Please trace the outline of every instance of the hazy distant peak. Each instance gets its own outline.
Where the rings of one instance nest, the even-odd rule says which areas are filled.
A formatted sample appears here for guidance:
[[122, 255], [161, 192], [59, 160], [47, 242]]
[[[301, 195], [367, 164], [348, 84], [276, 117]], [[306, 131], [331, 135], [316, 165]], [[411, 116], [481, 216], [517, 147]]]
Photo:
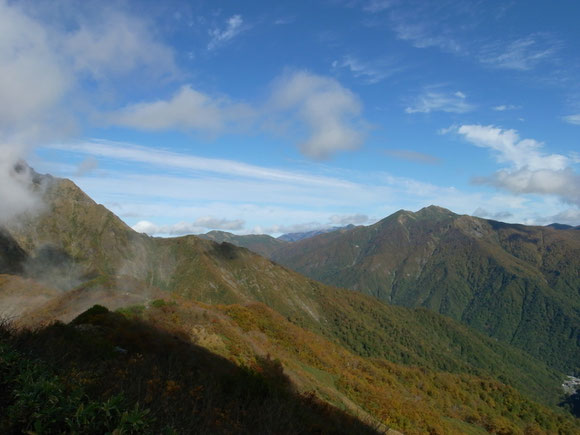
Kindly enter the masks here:
[[580, 225], [575, 227], [571, 225], [556, 223], [552, 223], [545, 226], [548, 227], [559, 230], [579, 229], [580, 229]]

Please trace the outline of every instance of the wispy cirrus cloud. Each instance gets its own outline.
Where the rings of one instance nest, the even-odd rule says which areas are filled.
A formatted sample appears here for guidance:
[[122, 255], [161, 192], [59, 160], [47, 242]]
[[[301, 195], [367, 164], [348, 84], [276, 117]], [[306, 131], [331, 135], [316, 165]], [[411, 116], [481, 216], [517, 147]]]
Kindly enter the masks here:
[[528, 71], [533, 69], [542, 63], [553, 60], [560, 47], [560, 43], [549, 35], [543, 34], [533, 34], [512, 41], [506, 44], [505, 41], [498, 41], [494, 43], [485, 45], [480, 48], [478, 56], [479, 61], [484, 64], [499, 69], [506, 69], [524, 71]]
[[423, 22], [418, 22], [410, 23], [400, 18], [394, 18], [392, 22], [392, 29], [395, 33], [397, 38], [408, 42], [417, 48], [425, 48], [434, 47], [446, 52], [457, 53], [461, 53], [465, 50], [462, 44], [448, 32], [442, 32], [437, 30], [432, 27], [431, 23]]
[[516, 110], [521, 108], [521, 106], [515, 105], [510, 105], [512, 104], [506, 105], [507, 104], [504, 104], [500, 105], [492, 107], [493, 110], [501, 112], [506, 111]]
[[580, 125], [580, 113], [576, 114], [575, 114], [564, 116], [563, 119], [564, 121], [570, 124], [576, 125]]
[[248, 164], [231, 160], [207, 158], [140, 146], [134, 144], [99, 140], [95, 140], [88, 142], [46, 145], [46, 148], [64, 151], [70, 151], [91, 156], [149, 164], [162, 167], [177, 168], [193, 171], [201, 171], [229, 176], [235, 176], [269, 181], [288, 182], [310, 185], [322, 185], [346, 188], [354, 186], [353, 184], [336, 178], [309, 175], [298, 172], [286, 171]]
[[412, 99], [411, 104], [405, 108], [405, 112], [409, 114], [422, 113], [428, 113], [436, 111], [440, 111], [450, 113], [465, 113], [474, 110], [476, 106], [467, 102], [467, 97], [463, 92], [459, 91], [452, 92], [440, 90], [436, 87], [432, 87], [426, 89], [420, 94]]
[[215, 27], [209, 30], [210, 40], [206, 48], [211, 51], [227, 43], [232, 40], [248, 28], [244, 25], [244, 21], [241, 15], [234, 15], [227, 19], [224, 28]]
[[580, 206], [580, 176], [571, 168], [572, 161], [569, 157], [559, 154], [547, 154], [542, 150], [543, 144], [533, 139], [520, 139], [518, 132], [512, 129], [506, 130], [490, 125], [463, 125], [454, 130], [469, 142], [476, 146], [493, 150], [497, 161], [508, 166], [499, 170], [490, 176], [474, 178], [474, 182], [480, 184], [489, 184], [509, 191], [518, 194], [532, 193], [546, 195], [556, 195], [566, 202]]
[[339, 60], [332, 61], [332, 68], [337, 69], [344, 68], [351, 72], [354, 77], [361, 79], [364, 83], [371, 84], [376, 84], [386, 79], [402, 69], [402, 68], [393, 66], [392, 62], [384, 60], [380, 60], [372, 62], [364, 62], [352, 55], [348, 55]]

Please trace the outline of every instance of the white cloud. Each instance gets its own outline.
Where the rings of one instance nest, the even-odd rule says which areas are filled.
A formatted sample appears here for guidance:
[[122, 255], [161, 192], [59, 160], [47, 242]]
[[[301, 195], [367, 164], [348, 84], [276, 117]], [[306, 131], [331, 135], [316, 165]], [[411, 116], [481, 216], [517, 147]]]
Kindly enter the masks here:
[[144, 147], [126, 143], [96, 140], [91, 142], [68, 144], [53, 144], [46, 147], [46, 148], [64, 151], [72, 151], [84, 154], [118, 160], [145, 163], [153, 166], [186, 169], [193, 172], [200, 171], [217, 174], [224, 176], [234, 176], [276, 182], [294, 183], [311, 186], [329, 186], [344, 189], [352, 188], [354, 184], [337, 178], [318, 176], [296, 172], [274, 169], [230, 160], [207, 158]]
[[48, 33], [42, 24], [30, 18], [15, 6], [11, 6], [0, 0], [0, 141], [12, 141], [25, 142], [32, 141], [45, 134], [49, 124], [54, 122], [55, 109], [69, 89], [69, 77], [56, 54]]
[[81, 72], [86, 72], [100, 80], [106, 79], [113, 75], [126, 74], [139, 68], [141, 74], [148, 71], [157, 74], [173, 74], [176, 70], [173, 51], [166, 45], [154, 39], [155, 31], [148, 23], [135, 17], [111, 8], [102, 8], [95, 10], [91, 10], [89, 16], [80, 15], [76, 17], [78, 28], [70, 33], [62, 35], [62, 45], [66, 54], [72, 60], [74, 69]]
[[508, 193], [465, 192], [451, 186], [440, 186], [379, 172], [362, 172], [334, 169], [332, 177], [326, 176], [327, 170], [323, 165], [309, 164], [310, 172], [289, 171], [257, 166], [229, 160], [212, 159], [119, 143], [97, 142], [55, 147], [64, 154], [92, 156], [99, 158], [99, 171], [76, 177], [76, 166], [64, 167], [58, 175], [71, 178], [89, 195], [109, 207], [131, 225], [143, 220], [161, 225], [171, 225], [177, 222], [194, 222], [201, 216], [219, 216], [246, 221], [248, 228], [269, 228], [283, 223], [287, 226], [310, 223], [309, 229], [332, 226], [342, 219], [356, 223], [356, 215], [362, 212], [374, 219], [386, 216], [401, 208], [414, 210], [434, 203], [460, 213], [470, 213], [478, 207], [494, 212], [505, 211], [514, 214], [507, 221], [533, 223], [539, 221], [539, 216], [552, 216], [563, 210], [561, 201], [552, 196], [525, 196]]
[[465, 113], [475, 109], [474, 105], [466, 102], [467, 97], [463, 92], [457, 91], [452, 93], [435, 90], [427, 89], [420, 95], [415, 98], [412, 104], [405, 109], [405, 112], [409, 114], [420, 113], [429, 113], [435, 111], [441, 111], [449, 113]]
[[363, 120], [361, 118], [362, 105], [358, 97], [335, 80], [331, 78], [316, 75], [303, 71], [287, 74], [275, 82], [271, 105], [277, 112], [296, 114], [297, 118], [307, 129], [307, 137], [299, 146], [302, 152], [311, 158], [320, 159], [326, 158], [336, 152], [356, 149], [362, 144], [364, 136]]
[[431, 22], [425, 21], [416, 21], [411, 24], [409, 19], [392, 13], [391, 17], [392, 29], [395, 33], [398, 39], [410, 42], [415, 48], [425, 48], [436, 47], [443, 51], [459, 54], [465, 50], [458, 41], [449, 34], [449, 32], [440, 25], [433, 27]]
[[85, 74], [91, 76], [92, 84], [97, 89], [109, 74], [128, 73], [138, 68], [142, 73], [150, 67], [160, 72], [173, 68], [172, 51], [154, 40], [150, 27], [138, 19], [129, 17], [113, 7], [91, 9], [88, 15], [84, 3], [75, 2], [71, 8], [63, 8], [32, 3], [0, 1], [0, 203], [14, 212], [26, 210], [24, 206], [36, 204], [24, 188], [23, 173], [13, 173], [14, 165], [28, 153], [31, 147], [50, 140], [61, 140], [74, 134], [77, 129], [76, 118], [94, 109], [92, 90], [80, 86]]
[[243, 229], [245, 222], [239, 219], [232, 220], [217, 218], [209, 216], [199, 218], [192, 222], [180, 222], [168, 225], [157, 225], [148, 221], [140, 221], [132, 227], [135, 231], [152, 235], [169, 235], [174, 236], [190, 234], [198, 234], [210, 230], [239, 230]]
[[457, 129], [457, 133], [463, 136], [468, 141], [477, 146], [494, 150], [498, 162], [506, 164], [510, 167], [499, 170], [490, 177], [479, 177], [473, 180], [477, 183], [490, 184], [518, 194], [525, 193], [547, 194], [556, 195], [567, 202], [580, 205], [580, 176], [574, 172], [570, 165], [573, 161], [568, 157], [558, 154], [546, 154], [542, 152], [543, 144], [533, 139], [520, 139], [516, 130], [504, 130], [493, 126], [471, 125], [463, 125]]
[[5, 225], [12, 222], [23, 213], [33, 213], [42, 209], [43, 205], [39, 186], [35, 189], [33, 185], [33, 174], [29, 167], [18, 161], [18, 156], [0, 145], [0, 225]]
[[362, 106], [357, 96], [334, 79], [301, 71], [284, 75], [274, 81], [271, 97], [265, 106], [251, 106], [246, 104], [232, 102], [227, 97], [215, 98], [194, 89], [190, 85], [183, 86], [171, 99], [133, 104], [105, 116], [110, 124], [149, 130], [170, 129], [174, 128], [215, 133], [231, 132], [237, 129], [247, 129], [249, 124], [254, 123], [264, 129], [277, 131], [283, 129], [291, 136], [298, 137], [302, 133], [303, 139], [299, 146], [301, 151], [309, 157], [317, 159], [325, 158], [336, 152], [355, 149], [362, 144], [364, 137], [364, 122], [361, 117]]
[[343, 57], [342, 61], [335, 61], [331, 64], [333, 68], [345, 68], [349, 70], [355, 78], [359, 78], [367, 84], [375, 84], [389, 77], [397, 71], [397, 69], [392, 67], [388, 62], [382, 61], [371, 62], [371, 63], [362, 61], [353, 56], [348, 55]]
[[227, 127], [231, 127], [242, 119], [249, 119], [253, 117], [253, 110], [248, 106], [238, 103], [234, 103], [225, 98], [214, 98], [194, 89], [189, 85], [185, 85], [168, 100], [161, 100], [132, 104], [106, 116], [110, 123], [115, 125], [119, 125], [148, 130], [158, 130], [175, 128], [186, 130], [202, 130], [216, 133], [222, 131]]
[[580, 113], [578, 114], [569, 115], [564, 117], [563, 116], [564, 121], [571, 124], [576, 125], [580, 125]]
[[481, 63], [497, 68], [525, 71], [533, 69], [540, 64], [553, 58], [558, 49], [558, 44], [552, 40], [549, 36], [540, 34], [536, 34], [521, 38], [506, 44], [504, 40], [485, 46], [480, 50], [479, 59]]
[[207, 46], [208, 50], [213, 50], [226, 43], [234, 38], [240, 34], [245, 28], [243, 25], [243, 19], [241, 15], [233, 15], [226, 21], [226, 25], [224, 29], [215, 28], [210, 30], [209, 33], [211, 39]]
[[521, 169], [525, 168], [533, 170], [544, 169], [552, 170], [556, 171], [565, 169], [569, 163], [569, 158], [559, 154], [545, 154], [541, 151], [543, 144], [533, 139], [520, 139], [517, 131], [512, 129], [506, 130], [493, 126], [471, 125], [462, 125], [456, 131], [467, 140], [475, 145], [480, 147], [493, 149], [496, 153], [497, 160], [502, 163], [510, 163], [516, 169]]
[[513, 105], [498, 105], [491, 108], [495, 111], [499, 111], [501, 112], [503, 111], [516, 110], [520, 108], [521, 108], [521, 106]]

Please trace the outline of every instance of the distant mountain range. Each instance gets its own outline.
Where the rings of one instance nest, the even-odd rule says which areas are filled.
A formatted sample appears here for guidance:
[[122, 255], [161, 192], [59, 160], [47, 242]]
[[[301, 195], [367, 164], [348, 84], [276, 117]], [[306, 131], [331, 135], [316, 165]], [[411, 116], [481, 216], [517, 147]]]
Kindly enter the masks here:
[[342, 230], [347, 230], [356, 227], [352, 224], [344, 226], [338, 226], [327, 228], [309, 231], [303, 232], [297, 232], [284, 234], [278, 237], [279, 240], [290, 242], [294, 242], [327, 233]]
[[313, 237], [318, 235], [336, 231], [348, 230], [356, 227], [352, 224], [346, 226], [329, 228], [310, 231], [284, 234], [276, 238], [268, 235], [238, 235], [228, 232], [215, 230], [204, 234], [199, 234], [196, 236], [203, 239], [210, 240], [220, 243], [225, 242], [231, 243], [237, 246], [246, 248], [265, 257], [270, 257], [275, 252], [283, 247], [289, 242], [293, 242]]
[[[267, 354], [282, 361], [284, 371], [300, 391], [312, 391], [328, 403], [407, 433], [461, 433], [493, 428], [519, 433], [530, 427], [559, 428], [574, 433], [576, 423], [554, 408], [561, 395], [560, 384], [578, 353], [573, 343], [576, 321], [574, 292], [575, 248], [566, 231], [547, 228], [540, 245], [525, 226], [496, 234], [505, 224], [458, 216], [444, 209], [430, 208], [417, 213], [401, 212], [372, 226], [343, 229], [291, 243], [265, 236], [235, 236], [215, 231], [205, 236], [221, 242], [191, 236], [163, 239], [137, 233], [104, 207], [96, 203], [70, 181], [53, 178], [44, 185], [45, 213], [21, 218], [0, 231], [0, 311], [13, 317], [22, 325], [38, 325], [57, 319], [67, 322], [95, 304], [120, 309], [188, 337], [231, 360], [253, 368]], [[294, 262], [301, 267], [309, 260], [320, 267], [323, 280], [336, 275], [343, 279], [341, 266], [348, 263], [359, 279], [366, 273], [371, 294], [400, 303], [396, 295], [412, 288], [411, 282], [424, 270], [434, 270], [429, 276], [434, 280], [440, 269], [430, 264], [432, 256], [441, 258], [451, 284], [437, 293], [434, 284], [430, 287], [431, 300], [448, 300], [447, 305], [463, 307], [467, 283], [459, 287], [465, 268], [458, 259], [472, 256], [480, 267], [476, 282], [492, 284], [494, 300], [511, 293], [515, 301], [520, 289], [531, 289], [520, 326], [536, 329], [534, 312], [546, 313], [548, 332], [536, 331], [538, 353], [514, 339], [512, 343], [531, 352], [534, 356], [512, 346], [503, 336], [501, 342], [436, 313], [443, 304], [408, 303], [429, 307], [433, 311], [389, 305], [361, 292], [339, 289], [307, 278], [235, 244], [242, 241], [287, 264]], [[498, 308], [505, 300], [489, 302], [488, 311], [473, 308], [474, 319], [487, 319], [485, 333], [508, 330], [512, 312]], [[525, 262], [541, 245], [541, 270], [554, 271], [550, 278], [555, 290], [549, 292], [524, 274], [534, 270]], [[388, 248], [390, 237], [398, 250], [393, 260], [369, 261], [358, 271], [358, 262]], [[381, 271], [397, 291], [388, 291], [371, 272]], [[513, 258], [497, 252], [496, 243], [520, 254]], [[503, 289], [504, 273], [510, 273], [514, 283]], [[398, 265], [394, 274], [386, 273], [384, 264]], [[494, 404], [509, 399], [518, 409]], [[554, 352], [561, 352], [561, 363], [554, 363]]]

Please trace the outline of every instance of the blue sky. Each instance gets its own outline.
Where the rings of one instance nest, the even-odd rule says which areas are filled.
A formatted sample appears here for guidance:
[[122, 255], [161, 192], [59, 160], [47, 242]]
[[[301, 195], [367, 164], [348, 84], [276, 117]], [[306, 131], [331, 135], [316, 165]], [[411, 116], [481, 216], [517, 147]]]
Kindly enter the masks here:
[[[197, 1], [0, 1], [0, 149], [4, 162], [22, 156], [39, 172], [70, 178], [98, 202], [105, 205], [137, 230], [157, 235], [175, 235], [219, 229], [239, 233], [282, 233], [351, 223], [368, 225], [400, 209], [416, 210], [434, 203], [458, 213], [529, 224], [564, 223], [580, 225], [580, 3], [573, 1], [459, 1], [331, 0], [315, 2]], [[6, 182], [0, 197], [9, 195]]]

